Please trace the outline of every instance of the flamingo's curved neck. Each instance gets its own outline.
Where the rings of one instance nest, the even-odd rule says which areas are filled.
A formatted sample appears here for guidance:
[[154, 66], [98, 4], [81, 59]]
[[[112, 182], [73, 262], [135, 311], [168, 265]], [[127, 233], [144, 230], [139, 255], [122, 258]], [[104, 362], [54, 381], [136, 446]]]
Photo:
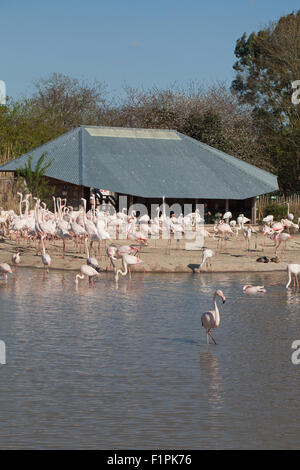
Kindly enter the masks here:
[[216, 299], [217, 297], [217, 293], [215, 293], [214, 295], [214, 299], [215, 315], [216, 313], [215, 320], [217, 326], [220, 322], [220, 316], [218, 307]]
[[75, 283], [78, 284], [78, 279], [84, 279], [84, 275], [82, 274], [83, 275], [77, 274], [75, 279]]
[[123, 272], [121, 269], [118, 269], [115, 276], [116, 283], [118, 281], [118, 277], [120, 273], [123, 277], [124, 276], [126, 275], [128, 270], [128, 266], [124, 259], [124, 257], [122, 261], [122, 262], [124, 270]]
[[17, 194], [21, 197], [20, 198], [19, 206], [20, 218], [22, 215], [22, 209], [23, 195], [20, 193]]
[[56, 199], [53, 195], [52, 197], [54, 206], [54, 215], [56, 219]]
[[45, 255], [46, 253], [44, 244], [43, 237], [41, 237], [42, 250], [42, 254]]

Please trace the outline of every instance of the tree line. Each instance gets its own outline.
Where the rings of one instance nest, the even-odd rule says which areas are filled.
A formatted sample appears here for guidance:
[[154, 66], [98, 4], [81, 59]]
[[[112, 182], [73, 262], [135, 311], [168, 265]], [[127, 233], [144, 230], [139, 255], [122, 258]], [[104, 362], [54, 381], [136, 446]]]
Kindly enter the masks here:
[[128, 86], [124, 88], [122, 98], [111, 98], [106, 85], [100, 82], [91, 83], [61, 74], [54, 73], [48, 77], [35, 81], [32, 95], [18, 100], [8, 99], [6, 105], [0, 105], [0, 163], [5, 162], [31, 150], [80, 125], [92, 125], [143, 128], [167, 128], [176, 130], [225, 152], [278, 175], [280, 188], [284, 193], [300, 191], [300, 105], [292, 104], [292, 82], [300, 78], [300, 10], [282, 17], [256, 33], [242, 35], [236, 42], [235, 55], [237, 60], [234, 65], [235, 76], [230, 88], [222, 82], [208, 87], [192, 82], [183, 87], [175, 83], [165, 88], [140, 89]]

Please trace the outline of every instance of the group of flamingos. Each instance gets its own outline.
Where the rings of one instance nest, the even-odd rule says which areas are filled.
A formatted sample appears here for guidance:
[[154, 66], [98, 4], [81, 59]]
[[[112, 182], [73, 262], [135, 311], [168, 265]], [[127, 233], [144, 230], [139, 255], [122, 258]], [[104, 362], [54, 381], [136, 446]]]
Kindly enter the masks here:
[[[99, 275], [100, 268], [97, 259], [88, 255], [94, 242], [98, 242], [98, 255], [101, 256], [102, 242], [112, 241], [111, 235], [108, 231], [109, 227], [124, 226], [127, 238], [136, 242], [136, 245], [124, 245], [118, 248], [113, 244], [105, 250], [114, 268], [116, 283], [120, 274], [126, 276], [129, 266], [143, 262], [132, 252], [137, 253], [146, 242], [146, 238], [141, 233], [136, 231], [136, 219], [134, 211], [131, 216], [127, 216], [124, 210], [118, 214], [110, 215], [104, 211], [95, 210], [95, 199], [91, 210], [87, 212], [86, 207], [87, 203], [86, 199], [82, 198], [83, 203], [81, 209], [75, 212], [71, 206], [66, 207], [66, 200], [53, 197], [54, 213], [48, 210], [45, 203], [36, 198], [34, 210], [29, 210], [30, 193], [23, 197], [22, 193], [17, 193], [20, 197], [19, 208], [20, 214], [16, 215], [13, 211], [0, 211], [0, 225], [2, 229], [2, 234], [11, 236], [15, 233], [17, 246], [21, 237], [24, 245], [35, 241], [38, 245], [37, 249], [41, 251], [41, 260], [44, 266], [48, 271], [51, 264], [51, 256], [45, 251], [49, 242], [55, 243], [57, 238], [62, 240], [62, 259], [65, 255], [66, 241], [73, 239], [77, 250], [81, 251], [83, 243], [87, 254], [86, 264], [80, 267], [80, 274], [76, 275], [75, 281], [78, 285], [78, 280], [87, 277], [93, 286], [93, 278]], [[6, 263], [1, 263], [0, 271], [4, 276], [7, 282], [7, 274], [12, 272], [11, 267]], [[21, 259], [19, 251], [12, 256], [12, 264], [18, 265]], [[116, 269], [114, 261], [121, 258], [123, 269]], [[23, 213], [23, 204], [25, 208]]]
[[[131, 265], [137, 265], [143, 262], [137, 254], [150, 236], [159, 237], [168, 232], [175, 238], [187, 229], [193, 230], [193, 226], [200, 227], [203, 236], [213, 236], [201, 225], [203, 220], [198, 210], [184, 217], [182, 214], [178, 217], [166, 215], [164, 197], [162, 215], [158, 215], [160, 211], [158, 207], [156, 217], [152, 220], [148, 215], [144, 215], [137, 220], [135, 210], [128, 216], [125, 209], [118, 213], [110, 214], [106, 210], [96, 209], [95, 200], [92, 200], [92, 209], [86, 212], [87, 201], [82, 197], [82, 206], [80, 210], [74, 211], [72, 207], [66, 205], [66, 199], [53, 197], [54, 213], [48, 210], [46, 204], [35, 198], [35, 210], [29, 210], [31, 195], [18, 193], [20, 198], [18, 215], [13, 211], [0, 211], [0, 226], [4, 235], [10, 235], [15, 234], [17, 246], [21, 237], [24, 242], [30, 243], [35, 240], [41, 252], [41, 259], [44, 266], [48, 271], [51, 264], [51, 257], [46, 251], [46, 246], [50, 241], [54, 243], [57, 238], [62, 240], [62, 257], [64, 257], [66, 248], [66, 240], [73, 239], [77, 250], [81, 250], [84, 244], [86, 252], [86, 263], [80, 267], [80, 274], [76, 274], [75, 281], [77, 286], [79, 279], [87, 278], [93, 286], [93, 278], [99, 275], [100, 267], [97, 258], [89, 256], [94, 242], [98, 242], [98, 255], [101, 255], [102, 242], [112, 242], [111, 233], [111, 228], [124, 231], [128, 240], [136, 244], [117, 246], [111, 243], [105, 250], [114, 270], [114, 277], [116, 284], [120, 275], [124, 276], [129, 273]], [[250, 220], [242, 214], [233, 221], [231, 212], [226, 212], [220, 221], [214, 224], [214, 239], [218, 234], [218, 247], [225, 243], [228, 236], [238, 236], [241, 230], [249, 251], [251, 235], [258, 232], [249, 224]], [[263, 219], [264, 225], [262, 230], [264, 238], [268, 236], [275, 241], [275, 256], [282, 242], [286, 243], [292, 236], [289, 232], [299, 230], [300, 218], [297, 225], [293, 222], [294, 216], [290, 214], [279, 222], [274, 221], [272, 214]], [[217, 303], [218, 296], [225, 303], [225, 296], [221, 290], [216, 290], [213, 297], [214, 309], [206, 312], [201, 316], [202, 325], [206, 331], [208, 345], [210, 337], [215, 342], [210, 330], [217, 328], [220, 323], [220, 315]], [[294, 275], [294, 287], [299, 287], [298, 275], [300, 271], [300, 264], [287, 264], [288, 278], [287, 289]], [[247, 294], [266, 292], [264, 286], [245, 285], [242, 290]], [[0, 270], [6, 283], [8, 273], [12, 273], [12, 269], [8, 263], [1, 263]], [[214, 250], [204, 249], [200, 267], [214, 256]], [[12, 257], [12, 264], [17, 265], [22, 261], [18, 250]], [[117, 269], [116, 260], [121, 260], [122, 269]]]

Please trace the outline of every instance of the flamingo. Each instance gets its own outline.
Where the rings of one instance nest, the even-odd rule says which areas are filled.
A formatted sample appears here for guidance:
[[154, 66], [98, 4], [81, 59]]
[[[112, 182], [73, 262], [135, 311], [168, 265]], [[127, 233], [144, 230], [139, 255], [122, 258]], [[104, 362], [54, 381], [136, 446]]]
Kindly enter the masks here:
[[[123, 254], [122, 257], [122, 265], [124, 269], [124, 271], [123, 271], [120, 269], [117, 270], [115, 274], [115, 281], [117, 284], [119, 275], [120, 273], [123, 277], [124, 276], [127, 274], [128, 270], [128, 264], [129, 266], [138, 264], [143, 263], [143, 261], [135, 256], [127, 254]], [[129, 278], [131, 278], [130, 271], [129, 273]]]
[[242, 232], [247, 244], [247, 251], [250, 251], [250, 240], [252, 233], [256, 234], [257, 237], [257, 233], [255, 229], [251, 226], [246, 226], [248, 227], [243, 227], [243, 232]]
[[244, 286], [243, 287], [243, 292], [247, 294], [261, 293], [265, 293], [266, 292], [266, 288], [265, 290], [264, 286], [258, 286], [246, 285]]
[[92, 266], [90, 267], [94, 268], [98, 273], [100, 269], [99, 267], [99, 264], [96, 258], [92, 257], [89, 256], [88, 241], [87, 237], [86, 239], [85, 237], [85, 244], [87, 260], [86, 261], [87, 265]]
[[262, 229], [263, 237], [263, 241], [264, 241], [263, 245], [265, 248], [265, 243], [266, 237], [267, 235], [271, 235], [273, 232], [270, 226], [270, 224], [269, 226], [267, 222], [263, 227]]
[[235, 230], [236, 238], [238, 237], [239, 232], [240, 228], [237, 224], [237, 221], [235, 220], [231, 220], [229, 224], [231, 228]]
[[240, 214], [237, 219], [237, 223], [238, 223], [240, 228], [244, 228], [244, 224], [248, 223], [249, 221], [250, 223], [250, 219], [245, 217], [244, 214]]
[[88, 279], [91, 279], [91, 283], [92, 287], [94, 285], [93, 281], [93, 277], [98, 276], [99, 276], [99, 274], [93, 267], [86, 264], [80, 267], [81, 274], [77, 274], [75, 278], [75, 282], [77, 286], [78, 284], [78, 279], [84, 279], [86, 275], [87, 278], [88, 276]]
[[213, 301], [215, 309], [211, 311], [208, 311], [202, 314], [201, 318], [202, 326], [206, 329], [207, 343], [208, 346], [209, 342], [209, 336], [211, 337], [214, 343], [215, 344], [217, 343], [216, 342], [210, 332], [211, 329], [215, 329], [219, 326], [220, 322], [220, 316], [219, 311], [216, 300], [217, 297], [221, 297], [223, 304], [225, 303], [226, 298], [222, 291], [220, 290], [216, 290], [213, 297]]
[[133, 245], [121, 245], [117, 250], [117, 258], [121, 258], [124, 254], [132, 254], [132, 251], [137, 250], [137, 247]]
[[19, 264], [21, 260], [20, 256], [20, 252], [16, 252], [16, 253], [12, 255], [12, 263], [15, 265]]
[[[209, 259], [215, 255], [214, 251], [210, 249], [204, 249], [202, 257], [202, 261], [200, 265], [200, 270], [202, 266], [206, 261], [206, 267], [207, 265], [207, 261], [205, 260]], [[211, 265], [211, 259], [210, 261], [210, 267]]]
[[273, 222], [274, 216], [272, 215], [266, 215], [268, 216], [264, 217], [262, 221], [268, 225], [268, 226]]
[[284, 226], [282, 222], [275, 222], [271, 225], [272, 231], [272, 233], [277, 232], [275, 233], [279, 233], [283, 231], [284, 230]]
[[294, 275], [294, 282], [293, 284], [295, 288], [297, 283], [297, 288], [299, 287], [298, 274], [300, 274], [300, 264], [289, 264], [287, 265], [288, 277], [288, 282], [286, 285], [287, 290], [292, 280], [292, 275]]
[[281, 232], [275, 236], [276, 243], [275, 241], [275, 256], [277, 256], [278, 250], [279, 247], [282, 241], [285, 243], [285, 251], [286, 249], [286, 244], [287, 240], [291, 239], [292, 237], [289, 233]]
[[[136, 251], [137, 247], [129, 245], [123, 245], [119, 247], [118, 248], [115, 244], [111, 244], [106, 250], [106, 253], [108, 257], [109, 258], [114, 270], [115, 270], [116, 267], [114, 261], [116, 261], [119, 259], [121, 259], [124, 254], [131, 254], [135, 249]], [[107, 271], [108, 267], [106, 267]]]
[[229, 211], [225, 212], [225, 213], [222, 218], [224, 219], [227, 224], [229, 223], [229, 219], [232, 218], [232, 213]]
[[45, 248], [44, 244], [44, 240], [45, 236], [43, 234], [41, 237], [42, 250], [42, 254], [41, 258], [45, 268], [47, 267], [47, 271], [50, 266], [51, 262], [51, 258], [49, 254], [47, 254]]
[[13, 273], [12, 269], [9, 264], [5, 263], [1, 263], [0, 266], [0, 273], [3, 274], [5, 283], [6, 285], [7, 281], [8, 273], [12, 274]]
[[[112, 265], [114, 270], [115, 270], [115, 265], [114, 260], [115, 262], [118, 258], [117, 253], [117, 246], [113, 244], [112, 244], [106, 249], [106, 253]], [[106, 266], [106, 271], [108, 270], [108, 266]]]
[[84, 228], [81, 224], [77, 223], [73, 214], [74, 214], [73, 208], [74, 207], [70, 206], [71, 211], [70, 220], [70, 229], [73, 233], [75, 237], [75, 243], [77, 251], [78, 249], [78, 244], [80, 243], [79, 250], [81, 253], [81, 249], [82, 239], [86, 234], [86, 232]]
[[231, 228], [229, 224], [225, 223], [224, 224], [223, 221], [218, 224], [215, 225], [214, 230], [215, 232], [219, 234], [220, 237], [218, 241], [218, 246], [220, 242], [220, 248], [221, 250], [223, 240], [225, 244], [226, 240], [226, 234], [229, 233], [233, 233]]

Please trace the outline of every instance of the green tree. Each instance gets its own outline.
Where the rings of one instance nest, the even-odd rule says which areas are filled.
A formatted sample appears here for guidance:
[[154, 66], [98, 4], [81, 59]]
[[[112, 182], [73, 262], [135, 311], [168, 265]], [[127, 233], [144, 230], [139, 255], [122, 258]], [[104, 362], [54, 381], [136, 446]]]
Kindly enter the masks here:
[[223, 133], [223, 125], [221, 116], [212, 109], [207, 111], [201, 116], [192, 113], [189, 115], [187, 117], [183, 131], [185, 133], [191, 137], [225, 152], [229, 151], [229, 146]]
[[260, 141], [264, 144], [270, 154], [278, 175], [281, 189], [285, 191], [300, 191], [300, 106], [292, 104], [291, 98], [293, 90], [292, 85], [293, 81], [300, 79], [300, 10], [282, 17], [257, 33], [252, 33], [247, 37], [245, 33], [236, 43], [235, 54], [237, 58], [234, 68], [236, 75], [232, 83], [232, 89], [237, 95], [241, 103], [246, 103], [252, 106], [252, 114]]
[[32, 166], [32, 155], [29, 156], [27, 161], [24, 167], [17, 168], [16, 172], [18, 183], [18, 189], [23, 192], [31, 193], [33, 197], [37, 197], [42, 200], [46, 202], [50, 202], [51, 198], [54, 193], [54, 187], [51, 187], [45, 177], [46, 170], [52, 165], [52, 159], [45, 163], [46, 154], [47, 155], [45, 151], [40, 157], [37, 162], [34, 169]]

